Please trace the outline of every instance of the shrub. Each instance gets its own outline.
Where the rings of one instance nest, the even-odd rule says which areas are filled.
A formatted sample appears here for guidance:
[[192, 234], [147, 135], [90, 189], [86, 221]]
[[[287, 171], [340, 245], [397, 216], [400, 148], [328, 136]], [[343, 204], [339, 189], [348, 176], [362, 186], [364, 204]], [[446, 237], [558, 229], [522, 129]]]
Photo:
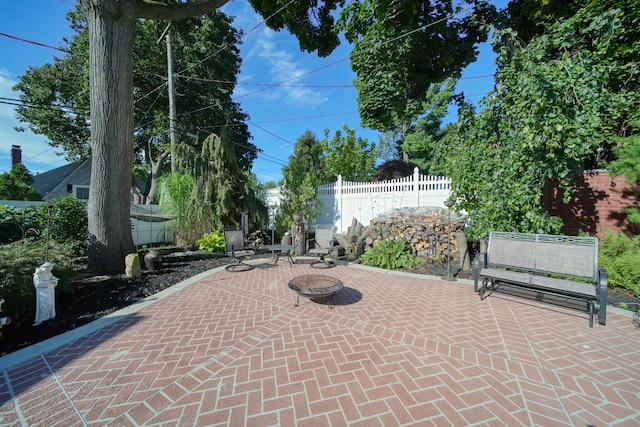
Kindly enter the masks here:
[[38, 237], [43, 226], [43, 216], [41, 213], [39, 205], [30, 206], [25, 208], [19, 208], [11, 206], [0, 205], [0, 243], [8, 243], [29, 237]]
[[640, 295], [640, 242], [637, 238], [631, 238], [620, 232], [605, 231], [604, 235], [600, 241], [599, 256], [599, 264], [607, 270], [608, 278], [608, 286], [613, 288], [616, 287], [625, 289], [636, 295]]
[[[89, 232], [88, 231], [88, 216], [85, 203], [71, 195], [67, 195], [53, 199], [49, 206], [41, 204], [42, 214], [46, 221], [45, 226], [48, 231], [50, 239], [68, 245], [76, 255], [83, 255], [87, 253]], [[47, 209], [49, 209], [49, 217], [47, 218]]]
[[377, 242], [374, 246], [366, 251], [359, 259], [366, 265], [375, 266], [386, 269], [395, 270], [402, 268], [413, 268], [416, 263], [416, 257], [409, 252], [406, 241], [384, 240]]
[[[35, 292], [32, 279], [35, 268], [43, 264], [46, 260], [46, 247], [41, 241], [26, 240], [12, 244], [0, 246], [0, 299], [5, 299], [2, 316], [8, 315], [14, 322], [33, 322], [35, 311]], [[52, 243], [49, 248], [49, 261], [56, 265], [53, 271], [54, 276], [60, 279], [59, 284], [68, 283], [80, 266], [75, 265], [73, 255], [67, 246]]]
[[220, 231], [215, 231], [217, 232], [210, 233], [204, 236], [200, 239], [195, 242], [200, 250], [206, 250], [212, 252], [225, 252], [225, 241], [223, 233]]

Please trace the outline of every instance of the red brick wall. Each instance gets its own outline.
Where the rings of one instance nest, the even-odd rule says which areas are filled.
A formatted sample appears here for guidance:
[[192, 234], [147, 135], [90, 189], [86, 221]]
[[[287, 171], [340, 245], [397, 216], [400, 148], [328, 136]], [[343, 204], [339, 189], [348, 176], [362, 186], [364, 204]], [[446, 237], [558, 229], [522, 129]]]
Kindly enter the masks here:
[[600, 237], [605, 229], [621, 230], [628, 234], [640, 234], [640, 226], [629, 223], [623, 209], [631, 206], [640, 207], [640, 195], [637, 191], [638, 185], [625, 183], [623, 176], [611, 177], [606, 170], [586, 172], [577, 179], [576, 190], [568, 204], [562, 202], [562, 193], [553, 182], [548, 183], [543, 193], [543, 204], [550, 215], [558, 216], [563, 219], [564, 225], [562, 232], [568, 235], [577, 235], [580, 230]]

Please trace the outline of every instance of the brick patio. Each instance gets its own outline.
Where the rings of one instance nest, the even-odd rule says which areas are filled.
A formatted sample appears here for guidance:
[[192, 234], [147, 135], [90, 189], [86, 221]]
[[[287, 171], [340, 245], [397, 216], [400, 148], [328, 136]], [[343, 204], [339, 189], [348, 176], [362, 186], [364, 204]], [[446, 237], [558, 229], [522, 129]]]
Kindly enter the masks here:
[[[597, 324], [590, 330], [586, 313], [495, 293], [481, 302], [468, 281], [448, 282], [423, 276], [388, 272], [356, 266], [339, 266], [324, 270], [280, 262], [276, 268], [269, 268], [268, 260], [258, 260], [254, 270], [235, 274], [217, 268], [85, 328], [0, 358], [0, 424], [11, 426], [137, 425], [260, 426], [366, 426], [569, 425], [623, 426], [640, 425], [640, 329], [635, 329], [630, 316], [611, 309], [605, 327]], [[324, 274], [342, 279], [344, 287], [333, 299], [334, 308], [303, 298], [299, 307], [294, 307], [296, 296], [286, 285], [292, 277], [303, 274]]]

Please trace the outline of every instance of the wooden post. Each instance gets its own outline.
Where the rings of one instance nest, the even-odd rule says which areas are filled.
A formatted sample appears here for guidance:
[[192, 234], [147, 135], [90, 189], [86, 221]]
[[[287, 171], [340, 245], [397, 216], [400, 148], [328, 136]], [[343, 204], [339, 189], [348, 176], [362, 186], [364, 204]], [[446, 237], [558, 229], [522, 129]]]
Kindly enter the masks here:
[[467, 271], [471, 269], [471, 265], [468, 250], [468, 244], [467, 240], [466, 235], [463, 230], [456, 231], [456, 239], [458, 243], [458, 250], [460, 262], [460, 268]]
[[306, 252], [306, 246], [304, 220], [302, 215], [293, 214], [292, 234], [294, 249], [294, 253], [298, 256], [303, 256]]

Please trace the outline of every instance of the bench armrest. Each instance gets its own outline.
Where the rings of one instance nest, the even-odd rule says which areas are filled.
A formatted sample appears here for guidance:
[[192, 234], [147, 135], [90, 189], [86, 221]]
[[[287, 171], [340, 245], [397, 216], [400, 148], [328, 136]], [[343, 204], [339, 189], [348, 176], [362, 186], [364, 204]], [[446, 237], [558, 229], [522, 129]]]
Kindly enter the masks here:
[[305, 249], [305, 253], [308, 253], [311, 248], [311, 243], [314, 242], [314, 248], [316, 245], [315, 238], [311, 238], [306, 240]]
[[606, 325], [606, 317], [607, 297], [608, 277], [605, 268], [598, 266], [598, 274], [596, 286], [597, 300], [597, 311], [598, 323], [602, 325]]

